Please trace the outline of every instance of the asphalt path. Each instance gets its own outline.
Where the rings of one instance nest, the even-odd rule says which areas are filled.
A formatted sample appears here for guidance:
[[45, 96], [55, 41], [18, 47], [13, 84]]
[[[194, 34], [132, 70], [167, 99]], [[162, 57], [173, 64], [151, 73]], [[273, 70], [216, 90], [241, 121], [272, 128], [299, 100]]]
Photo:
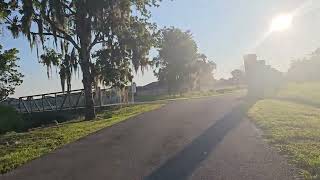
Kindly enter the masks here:
[[241, 94], [232, 94], [223, 96], [195, 99], [174, 101], [157, 110], [142, 114], [129, 120], [105, 129], [77, 141], [35, 160], [28, 163], [7, 174], [0, 176], [0, 179], [9, 180], [216, 180], [284, 180], [295, 179], [297, 174], [295, 168], [287, 163], [286, 159], [281, 156], [272, 148], [267, 145], [260, 136], [260, 132], [254, 127], [246, 117], [246, 111], [248, 107], [245, 103]]

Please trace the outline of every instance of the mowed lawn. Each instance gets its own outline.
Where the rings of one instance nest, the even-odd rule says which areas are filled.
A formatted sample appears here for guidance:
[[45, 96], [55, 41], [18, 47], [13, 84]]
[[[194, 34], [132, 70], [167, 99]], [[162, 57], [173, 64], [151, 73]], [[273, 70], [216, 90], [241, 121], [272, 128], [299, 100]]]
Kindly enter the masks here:
[[320, 106], [320, 82], [305, 82], [303, 83], [289, 83], [279, 90], [277, 97], [294, 100], [297, 100], [306, 103], [313, 104], [319, 106]]
[[320, 179], [320, 109], [309, 105], [296, 103], [288, 101], [267, 99], [259, 101], [249, 110], [248, 115], [256, 124], [259, 127], [263, 130], [264, 137], [284, 155], [288, 155], [289, 159], [301, 169], [305, 178], [308, 179]]
[[136, 101], [143, 102], [151, 101], [168, 100], [177, 100], [186, 99], [201, 98], [206, 97], [217, 96], [230, 93], [235, 93], [246, 92], [246, 87], [239, 87], [231, 86], [219, 90], [199, 91], [188, 92], [179, 94], [167, 95], [169, 94], [157, 95], [138, 95], [135, 99]]
[[143, 105], [138, 105], [130, 106], [116, 110], [106, 111], [99, 114], [97, 120], [91, 121], [77, 121], [65, 123], [50, 127], [37, 129], [23, 133], [8, 133], [4, 135], [0, 135], [0, 173], [5, 173], [29, 161], [54, 150], [64, 145], [75, 141], [83, 137], [102, 129], [128, 119], [128, 118], [136, 116], [142, 113], [160, 108], [164, 104], [147, 104]]

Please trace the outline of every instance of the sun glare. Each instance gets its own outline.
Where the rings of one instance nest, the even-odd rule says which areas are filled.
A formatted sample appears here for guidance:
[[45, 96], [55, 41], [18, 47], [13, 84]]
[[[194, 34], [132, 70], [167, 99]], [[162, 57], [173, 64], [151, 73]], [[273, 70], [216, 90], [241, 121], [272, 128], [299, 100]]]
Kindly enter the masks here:
[[292, 23], [293, 16], [288, 14], [284, 14], [286, 15], [281, 15], [274, 18], [273, 19], [271, 23], [270, 31], [272, 32], [279, 31], [283, 31], [289, 29], [291, 27]]

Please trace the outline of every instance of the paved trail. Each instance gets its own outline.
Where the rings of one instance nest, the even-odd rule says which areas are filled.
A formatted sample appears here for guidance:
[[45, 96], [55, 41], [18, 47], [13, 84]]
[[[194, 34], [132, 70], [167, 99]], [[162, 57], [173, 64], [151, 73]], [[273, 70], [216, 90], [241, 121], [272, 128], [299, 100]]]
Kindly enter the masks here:
[[240, 94], [217, 97], [187, 100], [173, 102], [158, 110], [143, 114], [135, 118], [106, 129], [68, 145], [56, 151], [29, 163], [3, 176], [0, 179], [11, 180], [114, 180], [224, 180], [278, 180], [294, 179], [294, 169], [272, 149], [267, 146], [259, 136], [258, 132], [254, 127], [245, 117], [245, 113]]

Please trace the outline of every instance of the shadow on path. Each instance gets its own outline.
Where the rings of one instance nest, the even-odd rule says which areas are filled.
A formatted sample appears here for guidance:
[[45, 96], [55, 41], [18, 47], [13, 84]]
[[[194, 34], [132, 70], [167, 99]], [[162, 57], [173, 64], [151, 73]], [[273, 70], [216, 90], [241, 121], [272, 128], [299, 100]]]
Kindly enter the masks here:
[[176, 155], [170, 159], [157, 169], [148, 176], [143, 179], [146, 180], [186, 180], [197, 168], [202, 161], [206, 159], [210, 152], [214, 150], [221, 141], [222, 141], [226, 134], [238, 125], [239, 125], [246, 115], [247, 110], [251, 107], [249, 104], [242, 103], [231, 110], [231, 112], [227, 114], [210, 127], [202, 134], [194, 140], [181, 151]]

